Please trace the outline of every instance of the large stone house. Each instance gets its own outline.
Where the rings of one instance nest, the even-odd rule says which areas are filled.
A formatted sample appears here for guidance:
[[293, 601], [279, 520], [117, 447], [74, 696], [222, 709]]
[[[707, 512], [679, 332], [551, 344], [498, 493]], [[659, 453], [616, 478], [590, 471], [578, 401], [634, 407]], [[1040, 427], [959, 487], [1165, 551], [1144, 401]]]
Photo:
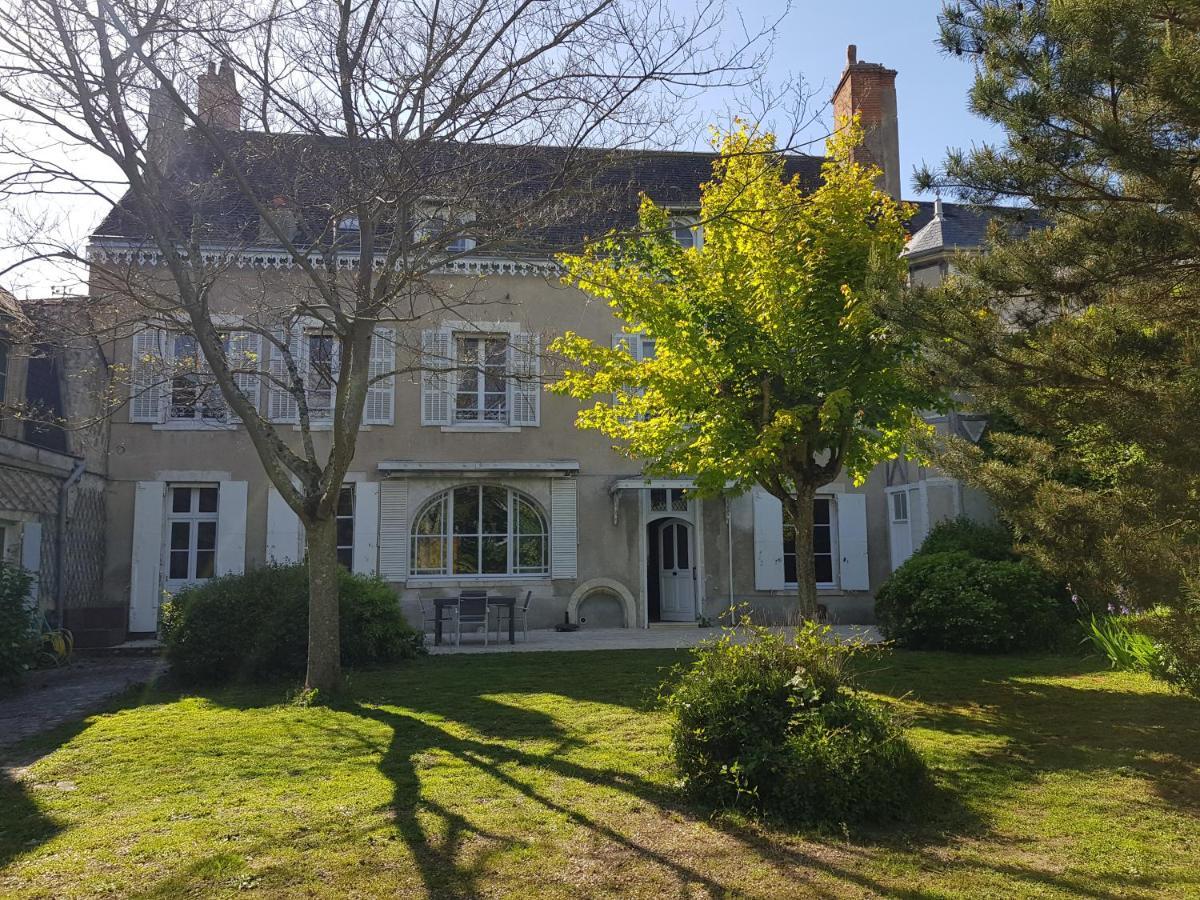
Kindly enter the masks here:
[[[634, 353], [652, 354], [653, 343], [624, 335], [607, 307], [558, 282], [550, 257], [527, 253], [463, 255], [442, 276], [469, 278], [479, 298], [470, 322], [450, 316], [425, 320], [410, 341], [424, 348], [422, 374], [386, 378], [373, 385], [339, 514], [339, 557], [354, 571], [378, 575], [393, 585], [414, 620], [419, 595], [449, 594], [465, 587], [532, 593], [531, 626], [545, 627], [567, 618], [584, 626], [640, 627], [716, 616], [735, 603], [749, 603], [763, 619], [794, 618], [796, 558], [779, 502], [762, 490], [716, 499], [696, 499], [686, 478], [644, 478], [640, 466], [614, 452], [602, 436], [575, 429], [576, 402], [546, 393], [537, 385], [539, 350], [566, 327], [599, 341], [628, 340]], [[106, 567], [97, 606], [126, 608], [130, 634], [154, 633], [162, 594], [217, 575], [302, 557], [302, 535], [296, 518], [268, 482], [244, 430], [226, 417], [220, 399], [187, 379], [151, 387], [138, 376], [147, 357], [196, 354], [189, 338], [148, 326], [104, 351], [133, 368], [134, 397], [108, 425]], [[842, 480], [827, 486], [816, 500], [815, 568], [828, 619], [842, 623], [871, 621], [874, 590], [920, 542], [932, 521], [969, 511], [975, 501], [954, 482], [901, 462], [880, 467], [862, 487]], [[894, 70], [857, 61], [853, 49], [833, 100], [837, 113], [860, 112], [869, 138], [860, 153], [884, 167], [883, 187], [898, 194], [900, 179]], [[681, 211], [679, 240], [703, 239], [685, 218], [711, 168], [711, 153], [674, 153], [632, 157], [633, 186]], [[285, 293], [296, 275], [267, 238], [248, 241], [239, 237], [237, 268], [214, 300], [236, 330], [238, 283]], [[120, 207], [91, 236], [94, 258], [136, 264], [153, 277], [160, 260]], [[947, 208], [923, 202], [911, 226], [922, 249], [913, 256], [914, 278], [954, 250], [941, 235]], [[268, 417], [290, 433], [296, 404], [286, 393], [251, 380], [246, 385]], [[231, 132], [240, 126], [232, 77], [210, 72], [203, 96], [217, 97]], [[382, 372], [394, 359], [397, 331], [383, 322], [376, 347]], [[797, 156], [787, 163], [804, 178], [816, 179], [821, 159]], [[329, 354], [321, 333], [298, 335], [300, 353]], [[329, 384], [312, 383], [311, 405], [319, 407]], [[452, 376], [446, 360], [475, 360]]]

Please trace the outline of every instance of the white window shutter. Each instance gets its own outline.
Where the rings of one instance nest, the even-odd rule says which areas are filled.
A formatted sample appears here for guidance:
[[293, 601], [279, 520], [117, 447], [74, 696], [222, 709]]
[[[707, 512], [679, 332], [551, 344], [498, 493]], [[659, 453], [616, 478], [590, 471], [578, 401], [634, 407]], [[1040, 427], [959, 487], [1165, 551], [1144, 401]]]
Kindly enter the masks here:
[[551, 480], [551, 507], [550, 511], [551, 547], [551, 578], [573, 579], [577, 577], [577, 480], [573, 478], [556, 478]]
[[133, 343], [130, 387], [131, 391], [130, 406], [130, 422], [159, 423], [162, 419], [164, 393], [162, 385], [164, 374], [163, 331], [155, 328], [148, 328], [135, 333]]
[[451, 333], [447, 330], [427, 329], [422, 332], [422, 420], [422, 425], [451, 425], [453, 385]]
[[219, 483], [216, 561], [216, 575], [243, 574], [245, 567], [245, 552], [247, 513], [247, 481], [223, 481]]
[[[256, 410], [259, 408], [261, 353], [261, 337], [257, 332], [235, 331], [229, 334], [226, 351], [228, 364], [235, 370], [242, 369], [233, 373], [233, 381], [239, 390]], [[230, 421], [239, 422], [240, 418], [231, 412]]]
[[755, 589], [760, 590], [782, 590], [785, 586], [783, 550], [783, 509], [781, 501], [761, 487], [757, 486], [752, 489]]
[[21, 545], [21, 567], [27, 571], [32, 577], [27, 600], [29, 608], [36, 610], [39, 602], [41, 573], [41, 550], [43, 531], [41, 523], [37, 522], [25, 522], [22, 528]]
[[394, 420], [395, 355], [396, 350], [394, 337], [395, 333], [393, 328], [380, 327], [375, 329], [371, 342], [368, 375], [369, 382], [363, 420], [366, 425], [392, 425]]
[[161, 481], [138, 481], [135, 488], [129, 611], [129, 631], [137, 633], [156, 632], [158, 627], [158, 614], [161, 592], [162, 558], [165, 544], [164, 521], [166, 483]]
[[[299, 418], [298, 404], [295, 397], [288, 389], [292, 382], [285, 357], [278, 343], [285, 339], [283, 332], [276, 332], [271, 347], [269, 370], [271, 378], [268, 402], [268, 418], [274, 422], [298, 422]], [[286, 338], [289, 352], [302, 377], [304, 369], [303, 356], [303, 334], [289, 333]]]
[[540, 397], [541, 393], [540, 368], [540, 336], [532, 333], [520, 333], [513, 335], [509, 345], [509, 366], [511, 375], [508, 381], [510, 408], [510, 424], [514, 426], [538, 426], [540, 419]]
[[377, 569], [380, 503], [380, 482], [356, 482], [354, 488], [353, 571], [358, 574], [375, 575]]
[[839, 584], [843, 590], [869, 590], [869, 577], [866, 508], [866, 495], [859, 493], [837, 493], [836, 498], [839, 554], [841, 559]]
[[408, 521], [408, 482], [404, 479], [383, 481], [379, 486], [379, 518], [378, 545], [379, 575], [388, 581], [403, 581], [407, 576], [408, 551], [410, 540]]
[[276, 488], [270, 487], [268, 491], [266, 536], [266, 558], [268, 562], [284, 565], [300, 562], [303, 558], [303, 545], [300, 520]]

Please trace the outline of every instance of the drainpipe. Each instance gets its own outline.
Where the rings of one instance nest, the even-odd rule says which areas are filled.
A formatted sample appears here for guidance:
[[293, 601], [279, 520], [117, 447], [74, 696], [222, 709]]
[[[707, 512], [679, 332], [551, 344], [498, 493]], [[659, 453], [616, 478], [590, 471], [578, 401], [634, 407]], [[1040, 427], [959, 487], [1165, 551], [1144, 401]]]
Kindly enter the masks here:
[[54, 610], [59, 618], [57, 625], [61, 626], [64, 607], [65, 584], [64, 571], [64, 564], [67, 522], [68, 497], [70, 489], [80, 481], [85, 471], [85, 461], [76, 460], [69, 475], [60, 488], [58, 498], [57, 521], [57, 535], [55, 557], [55, 579]]

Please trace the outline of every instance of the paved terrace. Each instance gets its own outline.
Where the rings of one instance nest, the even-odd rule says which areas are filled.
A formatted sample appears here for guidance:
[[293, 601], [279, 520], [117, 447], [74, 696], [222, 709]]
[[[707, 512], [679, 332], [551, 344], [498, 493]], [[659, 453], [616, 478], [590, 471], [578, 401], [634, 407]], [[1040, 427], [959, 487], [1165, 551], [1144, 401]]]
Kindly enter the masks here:
[[[496, 642], [494, 629], [489, 633], [488, 644], [484, 647], [482, 633], [478, 631], [464, 632], [461, 646], [453, 645], [453, 626], [447, 625], [443, 645], [434, 647], [432, 634], [426, 635], [426, 644], [432, 654], [539, 652], [642, 649], [680, 649], [694, 647], [703, 640], [720, 636], [719, 628], [700, 628], [693, 624], [665, 625], [657, 624], [647, 629], [583, 629], [573, 632], [557, 632], [551, 629], [530, 630], [527, 642], [518, 630], [515, 644], [508, 644], [506, 630], [501, 629], [501, 640]], [[870, 626], [843, 625], [831, 627], [833, 635], [844, 640], [858, 638], [870, 643], [880, 642], [882, 638], [877, 628]], [[795, 632], [794, 627], [772, 629], [789, 635]]]

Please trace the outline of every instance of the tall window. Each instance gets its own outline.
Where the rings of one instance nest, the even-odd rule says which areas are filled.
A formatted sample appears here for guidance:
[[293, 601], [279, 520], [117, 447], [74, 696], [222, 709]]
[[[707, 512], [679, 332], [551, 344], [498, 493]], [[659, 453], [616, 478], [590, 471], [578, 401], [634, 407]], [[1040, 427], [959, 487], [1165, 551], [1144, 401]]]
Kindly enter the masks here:
[[307, 344], [307, 370], [306, 399], [310, 417], [314, 419], [324, 419], [330, 416], [334, 407], [334, 396], [336, 379], [335, 368], [335, 340], [332, 335], [319, 333], [307, 333], [305, 337]]
[[455, 341], [458, 370], [455, 397], [455, 422], [507, 423], [508, 419], [508, 392], [507, 387], [508, 343], [506, 338], [456, 335]]
[[340, 492], [335, 518], [337, 553], [338, 562], [349, 571], [353, 571], [355, 490], [353, 485], [344, 485]]
[[437, 576], [532, 575], [549, 573], [546, 519], [534, 502], [518, 491], [494, 485], [469, 485], [452, 489], [433, 498], [416, 518], [413, 531], [412, 574]]
[[168, 536], [168, 580], [180, 582], [194, 582], [212, 578], [215, 572], [218, 500], [218, 486], [171, 486], [169, 490], [167, 522]]
[[226, 403], [194, 336], [187, 334], [175, 334], [171, 336], [172, 372], [167, 419], [178, 421], [223, 420], [226, 415]]
[[[817, 585], [831, 586], [835, 584], [834, 572], [832, 502], [829, 498], [816, 498], [814, 502], [813, 557]], [[797, 584], [797, 554], [794, 526], [785, 519], [783, 532], [784, 540], [784, 568], [785, 582], [789, 584]]]

